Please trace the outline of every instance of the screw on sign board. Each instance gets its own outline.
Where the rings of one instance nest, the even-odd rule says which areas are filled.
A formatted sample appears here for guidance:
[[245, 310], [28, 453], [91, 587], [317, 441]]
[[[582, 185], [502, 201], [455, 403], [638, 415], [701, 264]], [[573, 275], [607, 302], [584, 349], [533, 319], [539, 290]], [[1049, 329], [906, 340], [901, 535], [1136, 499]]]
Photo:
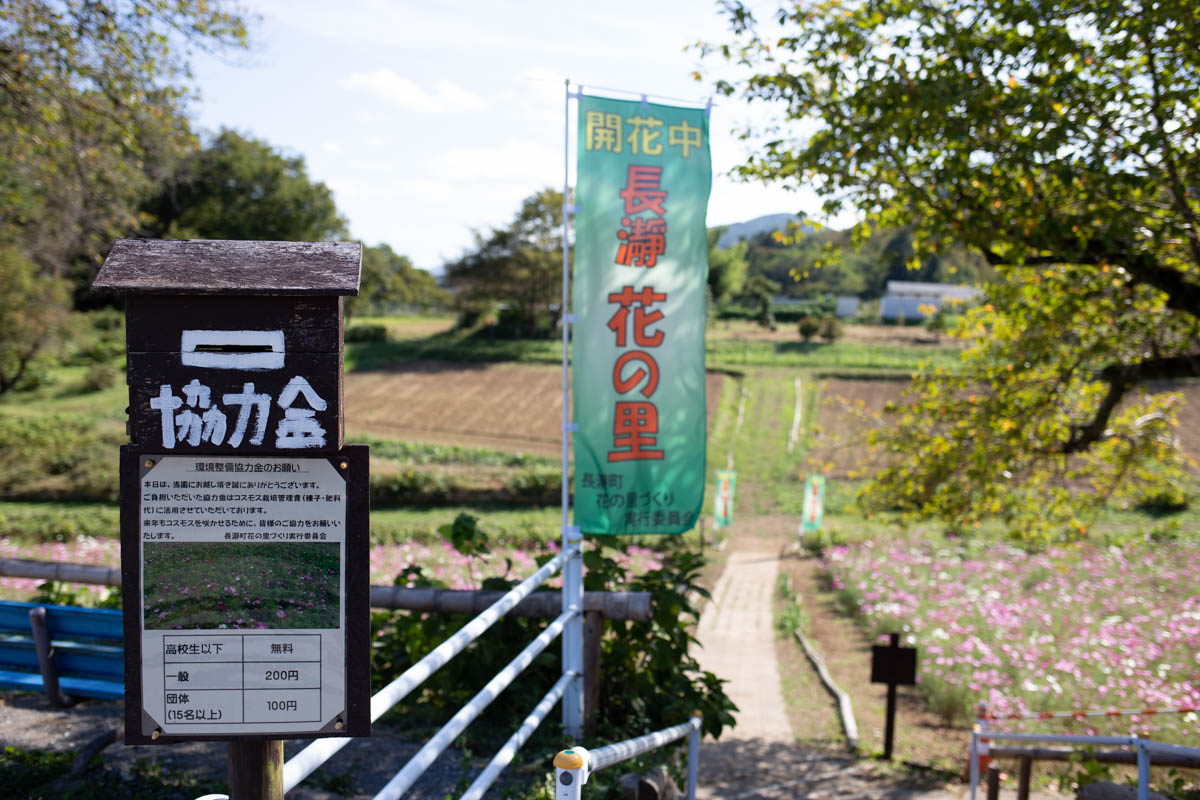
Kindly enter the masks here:
[[359, 243], [309, 243], [118, 240], [93, 286], [126, 293], [130, 438], [121, 455], [121, 525], [126, 664], [126, 744], [211, 739], [234, 741], [369, 735], [368, 448], [343, 445], [342, 380], [342, 296], [357, 293], [361, 255]]

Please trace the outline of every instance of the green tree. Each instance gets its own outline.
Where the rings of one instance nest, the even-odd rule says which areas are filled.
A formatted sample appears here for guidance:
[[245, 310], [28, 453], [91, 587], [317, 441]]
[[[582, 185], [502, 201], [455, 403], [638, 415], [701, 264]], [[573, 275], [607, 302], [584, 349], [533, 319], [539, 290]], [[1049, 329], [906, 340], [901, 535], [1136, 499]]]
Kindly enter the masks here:
[[865, 298], [875, 298], [884, 295], [888, 280], [972, 283], [995, 276], [981, 256], [968, 254], [957, 244], [940, 254], [928, 255], [914, 263], [910, 230], [879, 228], [857, 242], [850, 233], [828, 229], [814, 230], [804, 225], [795, 232], [766, 232], [758, 234], [749, 241], [748, 261], [751, 273], [760, 273], [784, 286], [785, 293], [795, 297], [811, 297], [822, 294], [853, 295]]
[[707, 283], [709, 295], [714, 308], [720, 308], [742, 293], [746, 280], [749, 266], [746, 257], [749, 245], [744, 239], [724, 249], [718, 249], [717, 244], [725, 229], [720, 227], [708, 230], [708, 270]]
[[152, 218], [147, 233], [164, 238], [185, 238], [282, 241], [320, 241], [342, 239], [347, 235], [346, 221], [339, 215], [329, 188], [308, 178], [303, 156], [285, 156], [265, 141], [246, 137], [230, 129], [222, 129], [207, 146], [181, 162], [176, 172], [144, 208]]
[[5, 288], [0, 294], [0, 395], [18, 387], [27, 376], [38, 355], [65, 333], [67, 296], [65, 281], [40, 275], [36, 266], [13, 245], [0, 246], [0, 285]]
[[1027, 4], [1018, 0], [827, 0], [790, 4], [763, 26], [737, 1], [724, 5], [737, 41], [722, 50], [749, 70], [744, 79], [721, 82], [721, 90], [778, 105], [781, 125], [805, 123], [811, 132], [799, 138], [776, 137], [741, 168], [744, 176], [770, 180], [804, 180], [823, 194], [827, 212], [854, 205], [866, 213], [860, 240], [874, 227], [910, 228], [915, 262], [960, 241], [995, 267], [1002, 279], [990, 289], [989, 303], [968, 316], [963, 332], [972, 344], [961, 372], [927, 372], [914, 385], [908, 408], [876, 442], [894, 458], [869, 492], [876, 502], [970, 523], [995, 514], [1008, 517], [1014, 529], [1030, 535], [1069, 520], [1082, 530], [1081, 511], [1113, 496], [1135, 496], [1178, 480], [1171, 407], [1179, 398], [1144, 392], [1146, 381], [1200, 375], [1200, 7], [1183, 0]]
[[72, 275], [82, 284], [113, 238], [136, 227], [138, 204], [157, 181], [169, 173], [175, 160], [194, 144], [185, 116], [187, 57], [192, 46], [217, 49], [246, 45], [246, 23], [230, 2], [223, 0], [5, 0], [0, 6], [0, 236], [14, 243], [44, 271], [55, 278]]
[[448, 301], [445, 291], [438, 286], [436, 280], [428, 271], [414, 267], [408, 257], [395, 253], [388, 244], [364, 248], [359, 295], [346, 298], [346, 314], [351, 315], [389, 312], [401, 307], [436, 308], [444, 307]]
[[761, 326], [774, 330], [775, 326], [775, 320], [772, 308], [773, 300], [780, 291], [781, 285], [760, 274], [754, 274], [746, 282], [740, 297], [749, 302], [757, 308], [756, 320]]
[[[464, 310], [498, 303], [507, 305], [515, 316], [522, 330], [530, 336], [552, 330], [560, 312], [562, 269], [562, 192], [547, 188], [525, 199], [512, 222], [485, 235], [475, 232], [475, 246], [457, 260], [445, 265], [445, 284], [455, 291], [456, 303]], [[549, 319], [549, 327], [540, 323], [540, 318]]]

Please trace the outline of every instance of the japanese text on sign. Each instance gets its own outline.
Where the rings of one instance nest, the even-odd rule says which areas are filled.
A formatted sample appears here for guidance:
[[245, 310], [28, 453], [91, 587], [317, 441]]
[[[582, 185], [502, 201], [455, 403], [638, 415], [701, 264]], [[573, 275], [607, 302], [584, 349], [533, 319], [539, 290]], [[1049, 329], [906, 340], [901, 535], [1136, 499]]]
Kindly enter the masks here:
[[[666, 235], [667, 231], [665, 202], [669, 193], [660, 187], [662, 168], [644, 165], [629, 165], [626, 185], [619, 194], [624, 202], [624, 215], [621, 219], [622, 229], [615, 234], [621, 242], [618, 248], [615, 263], [624, 266], [636, 266], [653, 267], [666, 251]], [[648, 211], [649, 217], [635, 216]]]
[[[646, 400], [618, 400], [615, 405], [612, 449], [606, 454], [609, 462], [649, 459], [662, 460], [665, 452], [657, 448], [658, 409], [650, 400], [659, 384], [659, 367], [652, 354], [644, 350], [626, 350], [616, 360], [612, 374], [613, 387], [622, 398], [637, 390]], [[608, 302], [619, 306], [607, 324], [615, 335], [616, 347], [627, 348], [631, 327], [633, 343], [642, 348], [653, 349], [661, 346], [666, 336], [662, 331], [648, 332], [648, 327], [665, 318], [660, 310], [649, 310], [653, 305], [667, 301], [666, 293], [656, 293], [651, 286], [636, 292], [632, 286], [624, 286], [622, 291], [608, 295]]]
[[667, 135], [666, 146], [677, 150], [679, 157], [688, 158], [692, 150], [703, 146], [702, 130], [684, 120], [675, 125], [666, 125], [662, 120], [652, 116], [636, 115], [623, 118], [620, 114], [589, 110], [585, 115], [585, 149], [590, 150], [599, 150], [615, 153], [627, 152], [633, 155], [662, 155], [664, 151], [661, 137], [665, 126]]
[[[150, 400], [150, 407], [161, 414], [162, 446], [170, 450], [184, 444], [194, 447], [207, 443], [218, 446], [224, 443], [236, 449], [248, 438], [250, 445], [262, 445], [267, 432], [272, 399], [284, 413], [274, 428], [274, 447], [278, 449], [298, 449], [322, 447], [326, 444], [326, 431], [315, 419], [316, 412], [326, 410], [328, 406], [303, 376], [294, 376], [275, 399], [268, 393], [255, 392], [255, 382], [245, 382], [240, 392], [223, 393], [220, 398], [225, 410], [218, 405], [210, 388], [195, 378], [181, 388], [182, 398], [175, 394], [173, 385], [160, 384], [159, 394]], [[301, 398], [310, 407], [304, 408], [296, 405]]]

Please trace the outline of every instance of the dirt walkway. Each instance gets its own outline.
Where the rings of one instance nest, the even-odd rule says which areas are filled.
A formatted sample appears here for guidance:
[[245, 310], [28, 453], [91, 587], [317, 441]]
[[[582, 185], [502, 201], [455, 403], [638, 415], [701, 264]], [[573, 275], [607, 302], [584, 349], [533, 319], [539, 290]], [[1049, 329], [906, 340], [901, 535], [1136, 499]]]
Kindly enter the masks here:
[[729, 680], [728, 693], [739, 709], [736, 727], [727, 735], [740, 740], [760, 739], [773, 742], [791, 742], [793, 737], [785, 711], [774, 647], [774, 632], [771, 615], [772, 595], [778, 573], [778, 560], [775, 553], [763, 551], [735, 551], [730, 556], [712, 592], [712, 602], [707, 605], [697, 628], [697, 637], [703, 645], [697, 656], [703, 668]]
[[[698, 659], [703, 667], [728, 680], [726, 691], [738, 707], [734, 729], [726, 731], [719, 740], [702, 743], [698, 797], [707, 800], [739, 800], [753, 798], [862, 798], [866, 800], [959, 800], [967, 796], [967, 786], [931, 784], [882, 774], [874, 761], [798, 744], [787, 717], [776, 656], [773, 602], [783, 532], [795, 524], [781, 517], [743, 518], [734, 529], [728, 560], [697, 625]], [[1016, 796], [1006, 790], [1001, 797]], [[1046, 800], [1052, 796], [1034, 795]]]

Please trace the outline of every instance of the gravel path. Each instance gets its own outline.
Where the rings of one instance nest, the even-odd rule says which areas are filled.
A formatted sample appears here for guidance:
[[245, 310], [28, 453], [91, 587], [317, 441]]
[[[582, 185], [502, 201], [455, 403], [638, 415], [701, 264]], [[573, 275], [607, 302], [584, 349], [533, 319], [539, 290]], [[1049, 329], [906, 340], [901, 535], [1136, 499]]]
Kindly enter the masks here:
[[[60, 751], [77, 750], [96, 737], [119, 726], [123, 717], [123, 702], [86, 701], [67, 709], [55, 709], [40, 694], [0, 693], [0, 746]], [[402, 741], [385, 726], [375, 725], [370, 738], [353, 740], [320, 770], [331, 782], [325, 786], [354, 786], [354, 791], [344, 794], [320, 788], [312, 778], [287, 795], [288, 800], [329, 800], [333, 798], [371, 798], [419, 748], [421, 744]], [[194, 742], [157, 746], [125, 746], [118, 742], [102, 750], [105, 768], [116, 768], [127, 774], [138, 759], [147, 759], [169, 770], [185, 770], [197, 776], [202, 782], [223, 780], [226, 773], [226, 744], [217, 742]], [[464, 765], [461, 752], [449, 749], [434, 763], [407, 797], [413, 800], [439, 800], [462, 793], [456, 790], [463, 775], [470, 781], [478, 771], [480, 759]], [[308, 744], [307, 740], [285, 742], [285, 758], [289, 758]]]

